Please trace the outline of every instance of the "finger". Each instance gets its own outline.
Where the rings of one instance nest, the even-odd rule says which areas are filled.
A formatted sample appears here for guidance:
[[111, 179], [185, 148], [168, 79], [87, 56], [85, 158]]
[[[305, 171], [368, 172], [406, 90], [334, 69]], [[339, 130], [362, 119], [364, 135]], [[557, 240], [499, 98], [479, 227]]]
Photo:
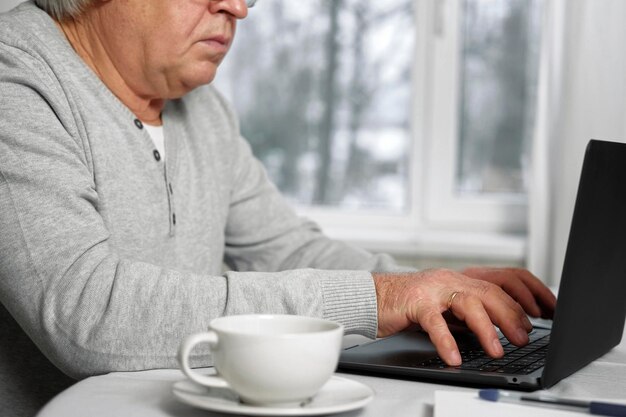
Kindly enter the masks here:
[[442, 312], [443, 319], [444, 318], [448, 325], [448, 327], [454, 335], [455, 330], [463, 331], [464, 329], [465, 331], [469, 330], [467, 324], [463, 321], [459, 319], [449, 310]]
[[[507, 330], [507, 337], [518, 344], [523, 344], [527, 343], [527, 338], [526, 333], [532, 331], [532, 326], [526, 314], [518, 302], [517, 302], [500, 287], [509, 281], [518, 281], [517, 290], [513, 290], [514, 295], [524, 294], [523, 284], [519, 282], [520, 280], [515, 274], [514, 268], [497, 270], [493, 269], [481, 270], [471, 269], [465, 270], [475, 277], [472, 282], [472, 288], [475, 294], [481, 299], [492, 300], [487, 311], [493, 322], [504, 330]], [[522, 332], [518, 331], [521, 326]], [[493, 300], [497, 300], [495, 305]]]
[[520, 304], [515, 300], [505, 291], [500, 287], [496, 285], [489, 286], [487, 283], [487, 288], [483, 290], [483, 294], [489, 291], [491, 292], [490, 299], [495, 299], [504, 304], [509, 308], [507, 314], [513, 314], [513, 316], [508, 318], [507, 321], [513, 324], [520, 324], [526, 333], [532, 331], [533, 327], [526, 313]]
[[541, 306], [542, 313], [540, 317], [543, 319], [548, 319], [552, 320], [554, 317], [555, 312], [556, 308], [556, 304], [548, 306], [547, 306], [543, 304], [542, 303], [540, 299], [539, 302]]
[[478, 285], [484, 288], [477, 294], [492, 322], [497, 325], [507, 338], [516, 345], [522, 346], [528, 343], [528, 332], [532, 330], [532, 326], [521, 306], [516, 302], [503, 290], [498, 286], [481, 281]]
[[[541, 312], [539, 315], [544, 318], [552, 318], [556, 304], [556, 298], [548, 288], [535, 276], [527, 270], [519, 268], [491, 269], [487, 268], [467, 268], [463, 271], [469, 276], [476, 279], [488, 281], [504, 287], [508, 281], [513, 281], [511, 275], [521, 280], [531, 293]], [[531, 315], [536, 316], [525, 299], [514, 297], [519, 301], [523, 303], [524, 307]]]
[[499, 357], [503, 356], [504, 352], [493, 324], [480, 299], [474, 295], [461, 293], [456, 298], [454, 303], [451, 305], [451, 309], [455, 316], [466, 323], [469, 328], [478, 338], [483, 349], [492, 357]]
[[517, 301], [528, 314], [534, 317], [541, 317], [542, 311], [537, 302], [535, 297], [527, 285], [520, 279], [508, 279], [502, 283], [501, 287], [516, 301]]
[[523, 269], [516, 271], [521, 280], [523, 281], [530, 290], [541, 308], [541, 317], [548, 318], [552, 318], [556, 307], [556, 303], [557, 299], [550, 289], [538, 278], [528, 271]]
[[445, 320], [437, 307], [434, 305], [422, 302], [415, 305], [415, 317], [411, 320], [419, 323], [423, 330], [427, 332], [440, 357], [450, 366], [459, 366], [462, 362], [459, 350], [455, 340], [450, 331]]

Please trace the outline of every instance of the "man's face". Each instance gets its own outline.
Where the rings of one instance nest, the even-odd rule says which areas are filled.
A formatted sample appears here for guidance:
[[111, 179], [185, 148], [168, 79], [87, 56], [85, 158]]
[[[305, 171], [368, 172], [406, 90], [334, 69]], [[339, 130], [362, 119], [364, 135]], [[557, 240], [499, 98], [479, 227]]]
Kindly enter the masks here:
[[217, 68], [230, 48], [235, 34], [236, 21], [247, 16], [246, 0], [110, 0], [102, 4], [100, 13], [107, 51], [117, 69], [132, 89], [141, 95], [156, 95], [164, 99], [180, 97], [198, 86], [209, 83], [214, 79]]

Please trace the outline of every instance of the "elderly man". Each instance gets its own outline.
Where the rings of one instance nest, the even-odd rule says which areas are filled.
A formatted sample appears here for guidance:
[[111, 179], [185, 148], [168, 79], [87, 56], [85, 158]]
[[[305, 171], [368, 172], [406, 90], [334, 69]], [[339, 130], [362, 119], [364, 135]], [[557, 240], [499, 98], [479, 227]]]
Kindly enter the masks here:
[[[0, 370], [2, 415], [29, 415], [53, 394], [72, 382], [55, 368], [74, 378], [114, 371], [176, 367], [175, 352], [183, 336], [206, 329], [212, 317], [244, 313], [282, 313], [320, 316], [343, 323], [347, 331], [373, 337], [390, 335], [416, 322], [427, 331], [445, 362], [457, 366], [462, 360], [443, 314], [447, 309], [477, 334], [486, 351], [495, 358], [503, 353], [493, 323], [515, 344], [524, 345], [531, 326], [526, 315], [550, 317], [556, 302], [550, 291], [526, 270], [476, 268], [460, 273], [443, 269], [404, 273], [388, 256], [371, 254], [325, 237], [313, 223], [297, 217], [267, 178], [265, 172], [240, 135], [236, 117], [222, 97], [209, 85], [233, 40], [237, 21], [246, 17], [249, 8], [244, 0], [38, 0], [25, 3], [0, 18], [0, 285], [2, 348]], [[223, 274], [223, 261], [231, 270]]]

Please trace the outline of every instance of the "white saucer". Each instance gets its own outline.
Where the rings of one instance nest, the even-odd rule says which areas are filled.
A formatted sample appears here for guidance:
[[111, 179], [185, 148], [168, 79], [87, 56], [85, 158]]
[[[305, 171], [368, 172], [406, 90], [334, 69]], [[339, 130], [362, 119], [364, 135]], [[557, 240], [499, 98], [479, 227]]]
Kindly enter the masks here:
[[182, 402], [192, 406], [208, 410], [221, 412], [255, 416], [307, 416], [345, 412], [363, 407], [370, 402], [374, 395], [373, 390], [364, 384], [343, 377], [332, 376], [328, 382], [324, 385], [311, 401], [301, 406], [288, 408], [265, 407], [245, 404], [240, 402], [238, 396], [229, 390], [209, 388], [198, 385], [188, 380], [179, 381], [173, 384], [173, 392], [176, 398]]

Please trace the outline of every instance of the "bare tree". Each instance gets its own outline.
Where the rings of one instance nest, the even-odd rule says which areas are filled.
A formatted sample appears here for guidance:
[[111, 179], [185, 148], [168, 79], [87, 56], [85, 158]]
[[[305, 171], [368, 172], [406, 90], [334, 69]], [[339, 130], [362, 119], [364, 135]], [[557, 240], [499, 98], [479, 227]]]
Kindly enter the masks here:
[[368, 85], [365, 75], [365, 69], [367, 65], [367, 61], [364, 52], [364, 40], [366, 37], [369, 29], [368, 20], [370, 7], [369, 2], [364, 2], [360, 1], [353, 5], [353, 11], [355, 19], [355, 26], [353, 35], [352, 56], [352, 76], [350, 82], [348, 97], [350, 111], [349, 118], [349, 149], [348, 160], [345, 171], [341, 189], [344, 194], [353, 187], [353, 179], [361, 176], [357, 173], [363, 166], [364, 155], [357, 145], [358, 138], [364, 113], [371, 100], [373, 88]]
[[323, 116], [320, 122], [318, 151], [320, 160], [317, 176], [317, 180], [313, 199], [315, 203], [322, 204], [327, 201], [327, 193], [330, 180], [331, 158], [332, 141], [335, 124], [335, 112], [337, 97], [337, 87], [338, 55], [340, 50], [340, 46], [338, 41], [339, 29], [339, 16], [343, 0], [331, 0], [326, 3], [328, 12], [329, 26], [325, 41], [326, 65], [324, 80], [322, 86], [322, 100], [325, 105]]

